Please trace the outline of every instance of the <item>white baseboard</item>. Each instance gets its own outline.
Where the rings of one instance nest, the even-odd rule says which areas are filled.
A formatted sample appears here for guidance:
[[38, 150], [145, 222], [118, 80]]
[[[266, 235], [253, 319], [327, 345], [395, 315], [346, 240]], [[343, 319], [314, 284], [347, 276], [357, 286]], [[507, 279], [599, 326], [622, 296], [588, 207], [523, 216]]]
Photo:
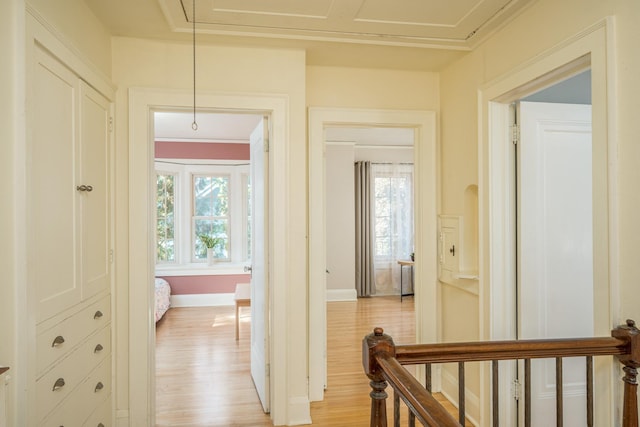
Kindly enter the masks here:
[[310, 412], [310, 402], [306, 396], [301, 396], [297, 397], [290, 397], [288, 401], [288, 419], [287, 425], [291, 426], [302, 425], [308, 425], [312, 423]]
[[[171, 307], [189, 307], [212, 306], [234, 306], [234, 293], [221, 293], [219, 294], [193, 294], [171, 295]], [[337, 289], [335, 290], [327, 290], [327, 301], [357, 301], [357, 293], [355, 289]]]
[[115, 425], [118, 427], [129, 427], [129, 411], [127, 410], [122, 410], [122, 409], [116, 411], [116, 420]]
[[171, 307], [190, 307], [213, 306], [232, 306], [235, 304], [234, 299], [234, 293], [220, 293], [218, 294], [193, 294], [171, 295]]
[[357, 301], [357, 293], [355, 289], [328, 289], [326, 293], [326, 301]]

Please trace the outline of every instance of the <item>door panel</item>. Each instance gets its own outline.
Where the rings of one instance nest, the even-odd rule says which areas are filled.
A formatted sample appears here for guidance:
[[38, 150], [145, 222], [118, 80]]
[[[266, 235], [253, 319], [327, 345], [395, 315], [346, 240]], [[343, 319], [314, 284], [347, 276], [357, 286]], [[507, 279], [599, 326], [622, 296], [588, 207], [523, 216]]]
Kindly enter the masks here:
[[81, 115], [80, 119], [81, 131], [81, 176], [79, 185], [91, 186], [92, 190], [82, 192], [82, 297], [87, 298], [107, 289], [110, 285], [109, 254], [109, 204], [110, 192], [108, 176], [109, 160], [109, 126], [110, 104], [107, 100], [89, 86], [82, 82], [81, 87]]
[[29, 265], [34, 266], [29, 272], [30, 280], [37, 291], [38, 321], [45, 320], [54, 314], [79, 302], [81, 297], [81, 287], [77, 280], [80, 266], [76, 257], [80, 231], [76, 215], [80, 197], [76, 189], [76, 180], [79, 159], [78, 138], [76, 123], [78, 105], [79, 78], [56, 59], [40, 48], [36, 48], [36, 59], [34, 74], [32, 136], [29, 148], [29, 161], [28, 192], [30, 223], [28, 239]]
[[251, 287], [251, 373], [256, 389], [265, 412], [269, 412], [270, 408], [269, 335], [269, 304], [268, 259], [268, 199], [268, 154], [265, 150], [268, 134], [268, 124], [266, 116], [252, 133], [250, 137], [250, 146], [251, 166], [250, 170], [251, 188], [251, 214], [252, 224], [251, 243], [252, 247], [251, 254], [252, 270]]
[[[521, 136], [517, 146], [518, 192], [518, 336], [522, 339], [578, 337], [594, 336], [593, 218], [591, 118], [591, 107], [586, 105], [551, 104], [521, 102], [518, 114]], [[533, 360], [532, 365], [532, 425], [555, 425], [555, 360]], [[585, 396], [585, 361], [581, 359], [564, 359], [564, 426], [582, 426], [586, 424]]]

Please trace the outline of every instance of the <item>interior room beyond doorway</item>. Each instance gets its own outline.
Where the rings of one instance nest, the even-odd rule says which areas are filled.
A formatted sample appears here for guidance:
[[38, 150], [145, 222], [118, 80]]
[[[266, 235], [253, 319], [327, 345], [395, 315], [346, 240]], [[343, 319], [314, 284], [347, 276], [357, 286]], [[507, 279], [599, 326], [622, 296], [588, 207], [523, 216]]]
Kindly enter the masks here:
[[[413, 196], [414, 128], [358, 127], [327, 127], [325, 132], [326, 240], [326, 281], [328, 301], [353, 300], [358, 296], [400, 295], [401, 271], [399, 260], [409, 260], [414, 249]], [[355, 167], [368, 169], [366, 173], [355, 174]], [[366, 281], [366, 290], [357, 289]], [[369, 189], [356, 191], [356, 187]]]

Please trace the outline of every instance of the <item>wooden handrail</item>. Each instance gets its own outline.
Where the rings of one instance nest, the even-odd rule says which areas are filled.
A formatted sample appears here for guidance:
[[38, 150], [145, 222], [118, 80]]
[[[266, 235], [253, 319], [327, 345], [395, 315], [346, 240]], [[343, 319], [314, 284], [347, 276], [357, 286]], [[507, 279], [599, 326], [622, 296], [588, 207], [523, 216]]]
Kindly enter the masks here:
[[392, 357], [387, 353], [381, 353], [375, 357], [382, 370], [385, 379], [398, 393], [415, 415], [417, 419], [427, 426], [442, 427], [459, 427], [460, 425], [455, 419], [407, 370], [402, 367], [398, 360]]
[[[593, 356], [615, 356], [624, 366], [624, 394], [622, 427], [638, 427], [637, 370], [640, 366], [640, 331], [632, 320], [627, 320], [626, 324], [613, 329], [610, 337], [533, 340], [521, 340], [486, 342], [474, 342], [396, 346], [391, 337], [385, 334], [381, 328], [377, 328], [363, 339], [363, 364], [366, 375], [371, 379], [371, 427], [386, 427], [386, 388], [388, 382], [407, 405], [413, 415], [425, 425], [450, 427], [461, 426], [402, 365], [458, 362], [462, 366], [465, 362], [494, 361], [494, 370], [497, 366], [497, 361], [523, 359], [527, 362], [537, 358], [556, 358], [556, 369], [561, 369], [562, 357], [587, 357], [589, 366]], [[464, 406], [462, 401], [460, 419], [464, 420]], [[561, 397], [558, 404], [562, 404]], [[586, 402], [588, 406], [593, 402]]]
[[630, 339], [609, 337], [595, 338], [560, 339], [544, 340], [524, 340], [481, 342], [467, 342], [446, 344], [414, 345], [395, 346], [396, 357], [402, 365], [432, 363], [441, 363], [458, 362], [544, 358], [609, 355], [624, 355], [630, 353]]

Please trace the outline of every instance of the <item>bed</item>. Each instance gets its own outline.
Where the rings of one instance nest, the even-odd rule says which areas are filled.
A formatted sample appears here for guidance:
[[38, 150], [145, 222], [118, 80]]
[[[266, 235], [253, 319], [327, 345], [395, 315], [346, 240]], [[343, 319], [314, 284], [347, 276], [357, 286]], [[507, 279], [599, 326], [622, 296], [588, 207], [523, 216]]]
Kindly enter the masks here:
[[171, 288], [169, 284], [165, 279], [159, 278], [155, 278], [155, 322], [158, 322], [170, 307], [170, 302]]

